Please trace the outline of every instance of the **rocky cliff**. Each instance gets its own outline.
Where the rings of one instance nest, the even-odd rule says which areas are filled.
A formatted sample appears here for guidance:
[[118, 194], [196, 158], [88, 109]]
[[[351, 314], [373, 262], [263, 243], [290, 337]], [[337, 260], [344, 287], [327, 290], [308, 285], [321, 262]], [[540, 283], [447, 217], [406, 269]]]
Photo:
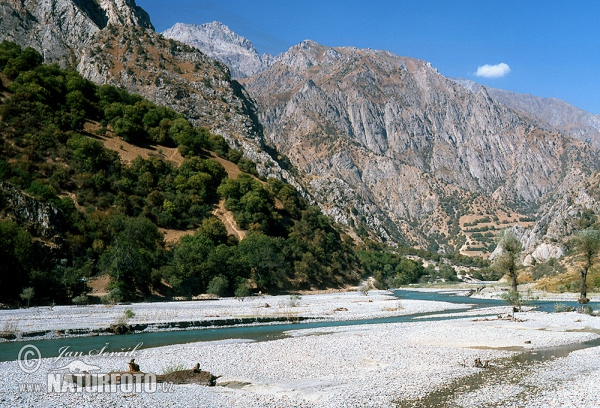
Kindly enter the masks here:
[[200, 25], [178, 23], [162, 33], [165, 38], [170, 38], [187, 44], [197, 48], [209, 56], [225, 64], [230, 68], [232, 78], [244, 78], [264, 71], [273, 61], [274, 57], [268, 54], [260, 55], [249, 40], [232, 31], [225, 25], [219, 22], [212, 22]]
[[42, 202], [24, 193], [18, 189], [3, 181], [0, 185], [0, 212], [13, 219], [26, 228], [35, 236], [41, 237], [45, 239], [49, 239], [55, 243], [60, 241], [59, 235], [65, 232], [65, 222], [63, 214], [54, 206], [50, 204]]
[[63, 65], [76, 63], [81, 50], [92, 44], [93, 35], [109, 25], [124, 26], [134, 26], [153, 29], [148, 14], [136, 5], [134, 0], [1, 0], [0, 5], [0, 32], [1, 38], [15, 42], [23, 46], [31, 46], [41, 52], [46, 62], [58, 62]]
[[523, 255], [524, 263], [529, 266], [534, 260], [538, 262], [544, 262], [551, 258], [558, 258], [566, 253], [566, 243], [576, 232], [594, 224], [600, 213], [600, 173], [595, 173], [589, 177], [571, 185], [569, 189], [554, 200], [546, 204], [540, 209], [538, 221], [530, 228], [516, 228], [515, 233], [520, 239], [524, 248]]
[[440, 242], [453, 239], [449, 224], [479, 194], [512, 208], [531, 212], [549, 196], [565, 179], [588, 173], [598, 165], [595, 153], [585, 144], [538, 126], [529, 118], [497, 102], [482, 88], [473, 93], [440, 74], [426, 62], [397, 56], [389, 52], [342, 47], [327, 47], [311, 41], [304, 41], [276, 58], [272, 66], [262, 73], [242, 81], [259, 104], [266, 141], [283, 153], [304, 173], [308, 187], [338, 221], [349, 224], [365, 223], [376, 228], [383, 226], [389, 234], [397, 225], [404, 234], [410, 231], [416, 242], [424, 236], [440, 236]]
[[[600, 116], [587, 112], [559, 99], [553, 98], [544, 98], [527, 94], [520, 94], [504, 90], [487, 87], [487, 91], [492, 98], [505, 105], [525, 113], [540, 121], [542, 126], [546, 126], [563, 133], [570, 137], [584, 141], [595, 148], [600, 148]], [[482, 86], [470, 80], [457, 79], [455, 81], [475, 94]]]

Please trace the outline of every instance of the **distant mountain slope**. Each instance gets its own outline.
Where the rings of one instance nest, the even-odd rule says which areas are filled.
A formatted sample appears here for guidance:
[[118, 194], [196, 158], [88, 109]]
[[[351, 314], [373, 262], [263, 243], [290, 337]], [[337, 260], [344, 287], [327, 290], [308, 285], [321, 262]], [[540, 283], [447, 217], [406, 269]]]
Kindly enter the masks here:
[[274, 57], [268, 54], [259, 55], [249, 40], [233, 32], [225, 25], [219, 22], [212, 22], [199, 25], [178, 23], [162, 33], [166, 38], [170, 38], [187, 44], [197, 48], [206, 54], [225, 64], [230, 68], [232, 78], [244, 78], [261, 72], [273, 62]]
[[[486, 88], [490, 96], [499, 102], [513, 108], [531, 115], [549, 125], [553, 128], [562, 132], [571, 137], [584, 141], [592, 146], [596, 148], [600, 148], [600, 116], [587, 112], [559, 99], [553, 98], [544, 98], [527, 94], [520, 94], [504, 90], [492, 88]], [[470, 80], [457, 79], [456, 81], [474, 93], [482, 86]]]
[[456, 241], [456, 216], [466, 211], [475, 197], [481, 195], [515, 209], [531, 210], [544, 201], [574, 170], [585, 175], [598, 166], [597, 156], [585, 144], [539, 127], [529, 118], [497, 102], [482, 87], [474, 94], [441, 75], [427, 63], [387, 52], [344, 47], [329, 47], [307, 40], [278, 56], [274, 64], [262, 73], [242, 81], [258, 104], [267, 142], [286, 155], [303, 172], [312, 192], [338, 221], [349, 224], [366, 223], [372, 226], [399, 226], [403, 233], [419, 242], [424, 237], [436, 237], [439, 243]]
[[534, 259], [539, 262], [544, 262], [551, 258], [558, 258], [566, 253], [566, 244], [569, 238], [578, 231], [597, 223], [600, 212], [600, 173], [598, 172], [585, 179], [571, 185], [569, 189], [554, 200], [548, 203], [540, 209], [538, 221], [530, 228], [518, 228], [514, 231], [519, 236], [524, 247], [524, 258], [526, 264], [530, 264]]
[[[239, 81], [247, 88], [231, 78], [229, 69], [203, 52], [155, 32], [145, 14], [130, 0], [47, 0], [0, 1], [0, 40], [18, 37], [19, 44], [32, 46], [44, 53], [46, 60], [69, 64], [97, 84], [116, 84], [184, 114], [193, 124], [203, 126], [222, 136], [256, 162], [259, 174], [287, 180], [306, 197], [312, 198], [331, 216], [363, 237], [444, 249], [467, 248], [475, 233], [462, 228], [489, 214], [501, 222], [530, 219], [538, 207], [557, 198], [598, 168], [598, 152], [585, 142], [565, 136], [541, 120], [496, 101], [484, 87], [472, 92], [441, 75], [426, 62], [378, 51], [344, 47], [331, 48], [307, 40], [275, 58], [266, 68], [250, 64], [258, 73]], [[256, 63], [256, 54], [249, 42], [217, 23], [212, 23], [208, 46], [219, 52], [232, 51], [231, 63], [248, 58]]]

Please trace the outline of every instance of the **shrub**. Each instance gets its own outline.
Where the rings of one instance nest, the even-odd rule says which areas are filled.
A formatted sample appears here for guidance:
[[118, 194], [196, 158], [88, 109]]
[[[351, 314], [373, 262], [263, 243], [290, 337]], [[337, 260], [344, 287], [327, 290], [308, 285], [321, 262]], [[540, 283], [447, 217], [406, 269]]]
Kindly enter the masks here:
[[27, 302], [27, 307], [29, 307], [31, 299], [34, 297], [35, 293], [34, 289], [33, 287], [29, 287], [24, 289], [20, 295], [21, 299], [26, 300]]
[[181, 363], [170, 363], [164, 367], [163, 370], [163, 374], [169, 374], [177, 371], [181, 371], [186, 370], [186, 367]]
[[572, 307], [570, 307], [562, 303], [557, 303], [554, 305], [554, 309], [556, 313], [570, 312], [576, 310]]
[[229, 281], [225, 277], [221, 276], [216, 276], [210, 281], [207, 287], [207, 293], [215, 295], [220, 297], [223, 296], [227, 293], [229, 285]]
[[119, 288], [115, 288], [111, 290], [110, 290], [108, 294], [102, 297], [101, 298], [102, 303], [107, 304], [111, 304], [113, 305], [117, 303], [122, 301], [123, 297], [122, 290]]
[[74, 304], [79, 306], [88, 304], [89, 300], [88, 296], [84, 294], [83, 294], [73, 298], [72, 301]]
[[235, 297], [239, 298], [243, 300], [246, 297], [250, 295], [250, 289], [247, 283], [245, 282], [241, 282], [237, 285], [236, 289], [234, 293]]

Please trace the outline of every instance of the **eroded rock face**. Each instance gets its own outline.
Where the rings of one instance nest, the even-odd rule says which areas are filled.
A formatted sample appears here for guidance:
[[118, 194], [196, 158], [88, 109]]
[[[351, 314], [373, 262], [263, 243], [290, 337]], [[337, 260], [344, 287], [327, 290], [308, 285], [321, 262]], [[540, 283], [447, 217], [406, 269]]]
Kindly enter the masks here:
[[194, 47], [211, 57], [227, 65], [230, 69], [232, 78], [244, 78], [264, 71], [273, 61], [274, 57], [268, 54], [260, 55], [249, 40], [232, 31], [225, 25], [219, 22], [213, 22], [200, 25], [178, 23], [162, 33], [164, 37], [176, 40]]
[[35, 235], [45, 238], [52, 238], [65, 232], [65, 221], [63, 216], [59, 209], [47, 203], [43, 203], [36, 199], [24, 193], [7, 183], [0, 183], [0, 195], [2, 199], [0, 203], [0, 209], [20, 224], [24, 226]]
[[558, 258], [566, 253], [566, 241], [580, 230], [588, 226], [595, 220], [600, 212], [600, 173], [596, 173], [591, 176], [578, 182], [571, 184], [570, 188], [542, 207], [539, 212], [540, 218], [532, 228], [524, 230], [521, 238], [524, 248], [524, 257], [530, 256], [540, 262], [544, 262], [553, 257]]
[[276, 61], [264, 72], [241, 81], [256, 100], [260, 109], [259, 117], [265, 128], [265, 141], [289, 157], [292, 163], [307, 175], [310, 190], [337, 221], [346, 224], [367, 223], [373, 228], [383, 224], [390, 233], [395, 225], [403, 233], [414, 231], [415, 240], [432, 233], [447, 233], [441, 213], [452, 214], [453, 201], [466, 204], [478, 195], [484, 195], [510, 207], [534, 207], [547, 199], [553, 190], [559, 188], [571, 169], [597, 168], [596, 154], [585, 144], [540, 127], [526, 117], [492, 99], [484, 87], [474, 93], [441, 75], [426, 62], [400, 57], [388, 52], [344, 47], [332, 48], [307, 40], [276, 57]]
[[63, 65], [69, 64], [74, 65], [85, 47], [90, 44], [93, 35], [110, 24], [124, 26], [135, 26], [153, 29], [148, 14], [136, 5], [134, 0], [5, 0], [0, 2], [0, 32], [1, 38], [15, 42], [24, 47], [29, 45], [41, 52], [46, 62], [57, 62]]
[[[600, 148], [600, 115], [590, 113], [576, 107], [564, 101], [554, 98], [544, 98], [532, 95], [524, 94], [519, 94], [500, 89], [488, 88], [488, 92], [492, 98], [501, 103], [530, 115], [539, 120], [542, 125], [562, 132], [570, 137], [581, 140], [589, 144], [595, 148]], [[482, 86], [470, 80], [456, 79], [455, 81], [463, 86], [471, 92], [476, 93]]]

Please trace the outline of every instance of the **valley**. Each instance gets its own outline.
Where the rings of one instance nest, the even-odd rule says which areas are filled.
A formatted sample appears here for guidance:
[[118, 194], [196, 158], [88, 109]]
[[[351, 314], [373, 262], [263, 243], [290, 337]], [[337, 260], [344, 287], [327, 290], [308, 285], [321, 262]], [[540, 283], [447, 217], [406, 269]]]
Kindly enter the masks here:
[[[527, 68], [541, 74], [559, 64], [575, 78], [584, 69], [562, 56], [534, 67], [499, 61], [462, 70], [466, 79], [442, 74], [450, 69], [423, 59], [430, 50], [420, 46], [417, 57], [375, 48], [360, 38], [361, 47], [279, 33], [314, 11], [312, 6], [266, 25], [257, 3], [226, 11], [236, 31], [221, 21], [188, 23], [199, 9], [208, 15], [223, 5], [169, 3], [163, 15], [150, 15], [133, 0], [0, 0], [0, 386], [0, 406], [398, 407], [517, 407], [598, 406], [600, 303], [600, 117], [561, 100], [500, 89], [503, 84], [523, 84]], [[173, 384], [169, 393], [129, 389], [103, 393], [69, 384], [65, 392], [46, 392], [47, 376], [68, 370], [158, 374], [162, 379], [210, 373], [209, 384]], [[75, 353], [57, 369], [61, 347], [97, 351], [109, 346], [132, 351], [137, 362], [117, 354], [100, 358]], [[497, 48], [472, 40], [440, 50], [449, 61]], [[449, 18], [435, 8], [412, 17], [428, 19], [410, 35], [416, 39]], [[361, 5], [349, 3], [346, 10], [322, 14], [301, 29], [335, 32], [316, 23], [324, 15], [337, 24]], [[474, 19], [435, 38], [438, 45], [482, 20]], [[410, 31], [411, 19], [403, 15], [386, 29]], [[519, 13], [511, 12], [508, 37], [519, 32]], [[24, 362], [22, 347], [38, 347], [39, 358]], [[377, 26], [352, 27], [366, 39]], [[491, 26], [476, 32], [483, 38], [495, 31]], [[412, 39], [395, 50], [415, 50]], [[510, 55], [535, 54], [512, 47]], [[389, 8], [404, 7], [410, 2], [390, 2]], [[28, 364], [37, 362], [39, 370], [28, 371]], [[387, 10], [372, 21], [385, 21]]]

